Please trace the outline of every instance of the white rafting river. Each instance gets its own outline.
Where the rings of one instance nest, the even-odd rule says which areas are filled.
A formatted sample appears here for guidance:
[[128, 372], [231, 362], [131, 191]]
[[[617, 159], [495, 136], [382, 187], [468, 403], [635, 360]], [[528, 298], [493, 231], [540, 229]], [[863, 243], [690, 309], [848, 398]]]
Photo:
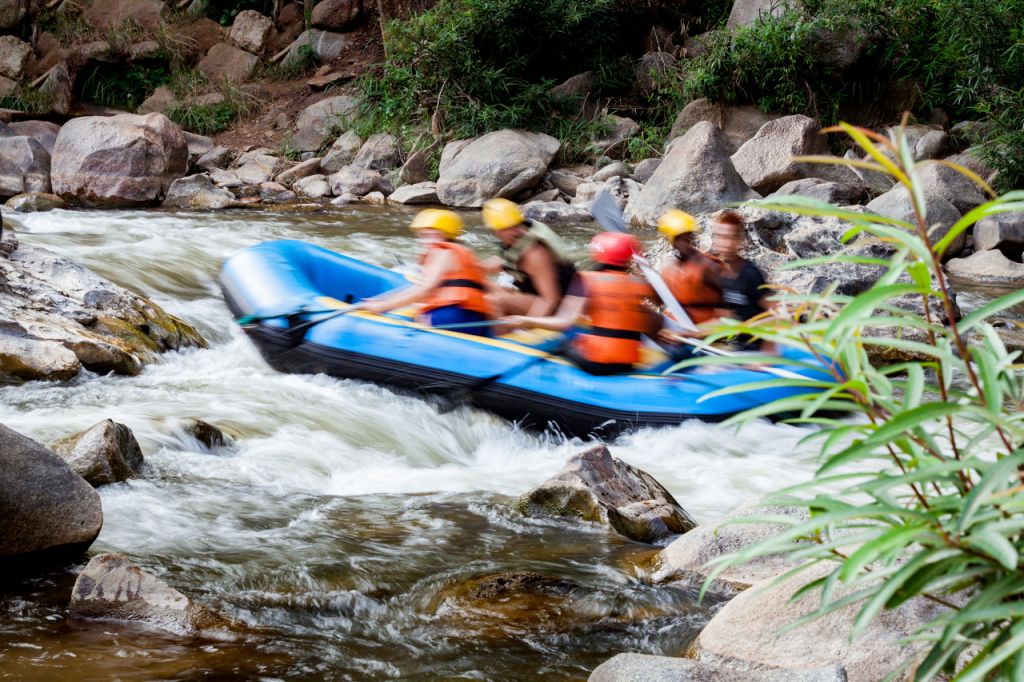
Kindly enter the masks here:
[[[710, 615], [687, 590], [646, 585], [632, 565], [651, 556], [653, 549], [592, 528], [524, 520], [507, 503], [554, 473], [586, 443], [524, 432], [486, 413], [463, 408], [443, 415], [430, 403], [363, 383], [273, 372], [232, 322], [215, 280], [222, 259], [237, 248], [269, 239], [300, 238], [390, 267], [415, 260], [415, 243], [405, 228], [411, 211], [361, 208], [319, 213], [107, 211], [62, 211], [6, 216], [23, 241], [52, 249], [147, 297], [196, 326], [210, 342], [209, 349], [165, 355], [137, 377], [82, 375], [68, 385], [34, 383], [0, 389], [0, 422], [46, 443], [110, 417], [132, 428], [148, 462], [143, 478], [101, 488], [105, 526], [89, 553], [118, 550], [186, 593], [254, 627], [252, 635], [238, 642], [188, 641], [122, 625], [69, 621], [64, 611], [77, 565], [0, 587], [0, 676], [21, 679], [145, 679], [232, 675], [272, 679], [583, 679], [600, 662], [621, 650], [679, 655]], [[761, 422], [738, 431], [692, 421], [678, 427], [637, 432], [609, 443], [613, 454], [651, 473], [700, 521], [710, 520], [746, 501], [808, 478], [814, 467], [814, 450], [797, 444], [807, 431]], [[529, 609], [505, 613], [452, 607], [442, 591], [464, 580], [508, 571], [531, 571], [579, 583], [568, 600], [527, 601]], [[234, 444], [210, 451], [174, 427], [178, 419], [196, 416], [220, 426], [234, 438]], [[471, 246], [490, 253], [496, 245], [479, 226], [467, 238]], [[580, 225], [563, 231], [580, 250], [596, 227]]]

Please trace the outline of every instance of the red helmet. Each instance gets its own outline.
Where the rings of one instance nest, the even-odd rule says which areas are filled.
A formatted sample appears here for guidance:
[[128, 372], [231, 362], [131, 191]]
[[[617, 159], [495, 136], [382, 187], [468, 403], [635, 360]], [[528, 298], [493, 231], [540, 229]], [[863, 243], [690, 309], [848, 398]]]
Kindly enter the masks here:
[[633, 255], [640, 252], [640, 244], [634, 237], [628, 234], [613, 232], [603, 232], [596, 235], [589, 244], [590, 255], [596, 262], [611, 266], [626, 267]]

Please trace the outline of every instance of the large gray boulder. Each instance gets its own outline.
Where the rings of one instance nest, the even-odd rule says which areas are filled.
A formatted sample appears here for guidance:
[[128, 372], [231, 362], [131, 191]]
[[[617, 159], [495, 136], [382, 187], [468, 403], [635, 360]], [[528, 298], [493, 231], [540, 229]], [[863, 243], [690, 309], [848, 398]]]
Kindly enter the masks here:
[[519, 498], [515, 507], [523, 514], [533, 517], [571, 517], [608, 526], [627, 537], [644, 542], [656, 542], [675, 534], [685, 533], [695, 527], [696, 523], [667, 490], [648, 474], [612, 456], [602, 444], [570, 458], [563, 469], [553, 477]]
[[222, 630], [230, 627], [230, 621], [202, 604], [194, 601], [156, 577], [138, 567], [123, 554], [110, 553], [94, 556], [75, 581], [68, 613], [79, 618], [139, 623], [182, 636], [194, 636], [209, 630]]
[[32, 46], [12, 35], [0, 35], [0, 75], [8, 77], [16, 81], [21, 80], [24, 76], [32, 54]]
[[362, 12], [362, 0], [320, 0], [313, 9], [311, 17], [312, 25], [316, 28], [332, 31], [345, 31], [358, 21]]
[[219, 209], [238, 206], [242, 205], [230, 191], [215, 186], [207, 174], [198, 174], [177, 179], [172, 183], [162, 204], [166, 208], [199, 209]]
[[226, 43], [219, 43], [214, 45], [197, 65], [198, 69], [212, 82], [219, 83], [225, 81], [236, 83], [243, 83], [249, 80], [259, 63], [259, 58], [251, 53]]
[[[775, 666], [801, 669], [840, 665], [844, 668], [850, 682], [873, 682], [884, 679], [893, 671], [895, 664], [921, 650], [922, 643], [905, 644], [906, 638], [939, 614], [941, 607], [920, 597], [911, 599], [896, 609], [882, 610], [863, 634], [851, 643], [850, 634], [860, 605], [850, 605], [796, 628], [781, 632], [784, 627], [820, 607], [820, 595], [816, 590], [792, 601], [793, 594], [803, 585], [826, 574], [827, 569], [813, 568], [780, 582], [759, 584], [733, 598], [711, 620], [700, 634], [693, 648], [700, 658], [719, 656], [738, 659], [754, 665]], [[838, 585], [832, 598], [840, 598], [849, 590]], [[910, 674], [904, 673], [899, 679], [907, 679]]]
[[273, 20], [254, 10], [249, 9], [239, 12], [234, 20], [229, 34], [232, 41], [242, 49], [257, 55], [264, 51], [274, 28]]
[[0, 137], [0, 198], [10, 197], [18, 194], [38, 192], [49, 193], [51, 188], [50, 172], [51, 158], [43, 146], [34, 139], [26, 136], [12, 136], [10, 137]]
[[48, 153], [52, 153], [53, 147], [61, 127], [57, 124], [49, 121], [33, 120], [27, 121], [18, 121], [10, 123], [8, 127], [12, 131], [14, 135], [23, 135], [35, 139]]
[[766, 666], [752, 666], [736, 659], [706, 657], [711, 660], [700, 660], [633, 653], [622, 653], [611, 658], [596, 668], [588, 678], [588, 682], [818, 682], [847, 682], [847, 677], [841, 666], [836, 665], [807, 670]]
[[975, 250], [981, 251], [997, 249], [1001, 251], [1009, 258], [1015, 260], [1020, 260], [1024, 246], [1024, 213], [1004, 213], [986, 217], [976, 223], [973, 229]]
[[309, 106], [300, 113], [295, 122], [295, 132], [291, 140], [291, 145], [300, 151], [318, 151], [323, 143], [325, 137], [333, 127], [346, 125], [356, 114], [360, 105], [356, 98], [346, 95], [339, 95], [326, 98]]
[[154, 113], [145, 115], [123, 114], [107, 117], [77, 117], [64, 124], [56, 140], [52, 157], [51, 178], [54, 193], [67, 200], [79, 202], [88, 206], [137, 206], [155, 203], [162, 199], [173, 181], [186, 173], [188, 161], [188, 146], [180, 128], [163, 115]]
[[286, 168], [288, 163], [279, 157], [263, 153], [249, 153], [241, 156], [238, 160], [239, 165], [234, 171], [237, 178], [244, 184], [257, 185], [269, 181]]
[[[950, 228], [961, 216], [957, 208], [941, 195], [931, 193], [925, 190], [925, 218], [933, 243], [938, 241], [947, 234]], [[905, 187], [900, 185], [873, 200], [865, 206], [868, 211], [890, 218], [904, 221], [916, 226], [916, 219], [911, 198]], [[966, 237], [962, 233], [949, 247], [943, 257], [948, 258], [958, 255], [963, 249]]]
[[792, 157], [798, 156], [828, 154], [827, 140], [820, 134], [821, 128], [814, 120], [802, 115], [793, 115], [770, 121], [763, 126], [756, 135], [741, 146], [731, 158], [736, 169], [747, 184], [760, 194], [768, 194], [775, 191], [788, 182], [812, 175], [813, 170], [810, 164], [795, 162]]
[[438, 197], [444, 205], [462, 207], [481, 207], [486, 200], [497, 197], [509, 197], [535, 186], [543, 177], [560, 146], [559, 140], [545, 134], [506, 129], [489, 133], [478, 138], [449, 143], [442, 154], [438, 184]]
[[0, 424], [0, 519], [0, 561], [15, 559], [71, 554], [83, 551], [95, 540], [102, 526], [103, 518], [101, 502], [98, 494], [83, 478], [69, 468], [66, 463], [39, 443]]
[[965, 258], [956, 258], [949, 260], [946, 266], [949, 275], [961, 281], [976, 284], [991, 284], [1005, 286], [1019, 287], [1024, 286], [1024, 263], [1008, 259], [1000, 250], [986, 250], [976, 252]]
[[[652, 579], [656, 582], [681, 582], [699, 588], [715, 568], [709, 564], [718, 558], [772, 538], [785, 530], [786, 526], [772, 523], [736, 523], [741, 519], [756, 516], [788, 517], [798, 521], [807, 520], [806, 510], [794, 507], [772, 506], [755, 503], [741, 507], [716, 522], [699, 526], [671, 543], [657, 555]], [[724, 570], [716, 576], [711, 586], [712, 590], [732, 595], [762, 581], [778, 576], [797, 565], [784, 553], [757, 558], [750, 562]]]
[[964, 214], [985, 202], [986, 198], [980, 187], [969, 178], [956, 170], [942, 164], [935, 163], [927, 165], [919, 169], [918, 174], [922, 187], [927, 195], [942, 197], [955, 206], [960, 213]]
[[674, 141], [662, 162], [638, 195], [630, 203], [629, 219], [636, 226], [652, 226], [668, 210], [678, 208], [693, 214], [716, 211], [731, 203], [760, 198], [742, 179], [726, 153], [724, 135], [718, 127], [706, 121], [696, 123], [684, 136]]
[[[81, 266], [46, 249], [29, 245], [19, 245], [12, 232], [4, 231], [0, 259], [0, 282], [6, 282], [0, 289], [0, 326], [6, 335], [30, 341], [54, 342], [73, 352], [82, 366], [98, 373], [138, 374], [145, 362], [154, 360], [160, 351], [205, 346], [205, 342], [195, 329], [148, 300], [99, 277]], [[33, 366], [33, 355], [41, 349], [36, 344], [8, 344], [4, 353], [20, 356], [23, 365]], [[0, 366], [0, 381], [18, 377], [5, 373]], [[12, 367], [15, 361], [9, 359], [4, 366]], [[68, 372], [74, 366], [68, 362]]]
[[763, 125], [782, 116], [775, 114], [766, 114], [753, 105], [727, 105], [702, 98], [690, 102], [680, 111], [668, 135], [670, 141], [684, 134], [693, 126], [702, 121], [711, 121], [723, 131], [727, 142], [724, 146], [729, 155], [735, 152], [738, 148], [755, 136]]
[[143, 453], [133, 433], [127, 426], [108, 419], [94, 425], [87, 430], [62, 439], [53, 445], [53, 452], [62, 457], [74, 471], [95, 487], [126, 480], [135, 476], [140, 472], [143, 465]]
[[350, 165], [355, 168], [361, 168], [382, 171], [397, 169], [402, 165], [402, 156], [398, 138], [388, 133], [378, 133], [370, 136], [360, 148]]

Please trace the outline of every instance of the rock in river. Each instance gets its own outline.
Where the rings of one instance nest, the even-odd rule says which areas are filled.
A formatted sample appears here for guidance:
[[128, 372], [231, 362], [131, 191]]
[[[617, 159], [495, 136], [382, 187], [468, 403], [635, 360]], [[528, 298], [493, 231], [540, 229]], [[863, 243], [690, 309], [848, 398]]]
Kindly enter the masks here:
[[525, 515], [539, 517], [573, 517], [609, 526], [626, 537], [645, 542], [655, 542], [674, 534], [685, 533], [696, 526], [695, 521], [678, 504], [669, 492], [648, 474], [612, 456], [605, 446], [597, 446], [569, 459], [562, 471], [519, 499], [515, 505]]
[[69, 468], [63, 460], [38, 443], [0, 424], [0, 519], [0, 562], [18, 557], [31, 559], [72, 555], [85, 550], [99, 534], [103, 520], [100, 497], [83, 478]]
[[95, 487], [125, 480], [134, 476], [141, 470], [143, 463], [143, 453], [133, 433], [127, 426], [108, 419], [94, 425], [89, 429], [60, 440], [53, 447], [54, 452], [63, 458], [78, 474]]
[[142, 570], [122, 554], [110, 553], [94, 556], [75, 582], [68, 611], [75, 617], [104, 620], [137, 622], [179, 635], [194, 636], [208, 630], [230, 628], [230, 621], [204, 605], [194, 601], [156, 577]]
[[[193, 327], [164, 311], [151, 301], [103, 279], [76, 263], [45, 249], [29, 245], [19, 245], [12, 231], [5, 229], [0, 250], [0, 320], [0, 333], [26, 341], [45, 341], [57, 343], [72, 352], [86, 369], [103, 373], [138, 374], [144, 363], [163, 351], [206, 346], [205, 341]], [[26, 343], [23, 364], [32, 366], [32, 353], [41, 350], [37, 344]], [[18, 370], [6, 374], [0, 370], [0, 379], [27, 378]], [[5, 361], [6, 368], [12, 366], [12, 361]]]

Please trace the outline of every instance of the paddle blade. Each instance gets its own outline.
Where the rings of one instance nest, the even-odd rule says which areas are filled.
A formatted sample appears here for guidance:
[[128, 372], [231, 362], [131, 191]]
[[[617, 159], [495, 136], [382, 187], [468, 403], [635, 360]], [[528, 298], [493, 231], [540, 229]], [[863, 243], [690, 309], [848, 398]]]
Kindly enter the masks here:
[[608, 191], [602, 190], [597, 195], [592, 203], [591, 212], [595, 220], [606, 230], [627, 233], [629, 229], [625, 222], [621, 209], [616, 201]]

